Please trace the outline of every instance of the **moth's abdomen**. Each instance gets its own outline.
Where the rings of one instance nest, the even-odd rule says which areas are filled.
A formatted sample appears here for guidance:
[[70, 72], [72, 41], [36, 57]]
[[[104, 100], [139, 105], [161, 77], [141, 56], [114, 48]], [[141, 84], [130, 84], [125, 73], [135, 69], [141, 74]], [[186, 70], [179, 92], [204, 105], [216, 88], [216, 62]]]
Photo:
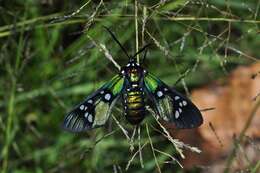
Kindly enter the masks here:
[[125, 94], [124, 99], [124, 105], [126, 118], [132, 125], [138, 124], [143, 120], [145, 116], [145, 112], [143, 92], [139, 91], [129, 91]]

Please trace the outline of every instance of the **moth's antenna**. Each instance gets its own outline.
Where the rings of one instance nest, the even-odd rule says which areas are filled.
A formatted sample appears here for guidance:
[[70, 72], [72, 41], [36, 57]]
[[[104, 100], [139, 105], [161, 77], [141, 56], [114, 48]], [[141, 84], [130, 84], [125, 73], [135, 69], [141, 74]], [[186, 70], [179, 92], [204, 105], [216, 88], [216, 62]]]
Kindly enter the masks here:
[[108, 27], [104, 26], [103, 26], [110, 34], [115, 41], [116, 41], [123, 51], [130, 60], [131, 58], [128, 54], [126, 50], [118, 40], [116, 37]]
[[143, 47], [137, 52], [136, 52], [132, 58], [132, 59], [136, 57], [139, 53], [143, 52], [146, 48], [150, 46], [152, 44], [148, 44]]
[[144, 64], [146, 57], [148, 49], [145, 49], [144, 55], [143, 56], [142, 63], [140, 64]]

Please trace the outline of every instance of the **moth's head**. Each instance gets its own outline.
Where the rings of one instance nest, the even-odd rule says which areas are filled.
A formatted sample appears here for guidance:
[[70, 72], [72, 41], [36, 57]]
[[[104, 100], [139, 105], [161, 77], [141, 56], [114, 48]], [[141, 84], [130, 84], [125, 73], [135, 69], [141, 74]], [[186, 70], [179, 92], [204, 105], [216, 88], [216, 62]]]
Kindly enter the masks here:
[[131, 60], [123, 67], [122, 66], [121, 73], [121, 74], [125, 76], [127, 78], [132, 82], [138, 82], [141, 77], [142, 77], [144, 69], [143, 71], [143, 68], [134, 60], [129, 59]]

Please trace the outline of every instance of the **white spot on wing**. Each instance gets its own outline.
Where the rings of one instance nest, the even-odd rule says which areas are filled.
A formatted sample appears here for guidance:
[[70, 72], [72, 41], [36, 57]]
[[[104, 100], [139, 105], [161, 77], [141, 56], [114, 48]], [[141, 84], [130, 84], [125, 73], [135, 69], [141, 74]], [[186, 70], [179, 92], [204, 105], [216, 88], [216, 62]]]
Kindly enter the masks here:
[[128, 63], [127, 66], [128, 68], [130, 65], [130, 63]]
[[104, 93], [103, 89], [100, 93], [100, 94], [104, 94]]
[[182, 109], [181, 108], [178, 109], [179, 111], [180, 114], [182, 111]]
[[85, 106], [83, 105], [81, 105], [80, 108], [80, 110], [83, 110]]
[[111, 94], [107, 93], [104, 98], [108, 101], [111, 99]]
[[88, 99], [88, 103], [92, 104], [93, 102], [94, 101], [90, 99], [89, 101]]
[[163, 95], [162, 91], [157, 91], [157, 95], [158, 97], [162, 97]]
[[179, 106], [182, 107], [183, 106], [181, 102], [179, 102]]
[[89, 114], [87, 111], [84, 115], [85, 118], [87, 118]]
[[177, 120], [180, 115], [178, 111], [175, 111], [175, 117]]
[[181, 98], [179, 96], [175, 96], [174, 99], [177, 100]]
[[89, 114], [88, 119], [88, 120], [91, 124], [93, 122], [93, 118], [92, 114]]
[[182, 103], [185, 107], [187, 105], [187, 101], [184, 100]]

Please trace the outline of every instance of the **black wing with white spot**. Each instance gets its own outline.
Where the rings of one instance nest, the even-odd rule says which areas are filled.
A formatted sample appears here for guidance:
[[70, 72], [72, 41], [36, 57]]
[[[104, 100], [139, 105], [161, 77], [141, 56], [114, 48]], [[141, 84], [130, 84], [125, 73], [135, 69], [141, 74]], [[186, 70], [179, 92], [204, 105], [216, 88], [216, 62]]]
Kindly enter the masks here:
[[118, 98], [119, 95], [123, 88], [124, 84], [124, 80], [125, 79], [118, 75], [111, 80], [95, 92], [86, 98], [83, 102], [78, 105], [69, 113], [67, 115], [64, 120], [63, 124], [63, 128], [66, 130], [73, 132], [79, 132], [87, 130], [94, 128], [99, 127], [105, 124], [109, 117], [111, 113], [111, 110], [115, 103]]
[[152, 75], [148, 73], [147, 72], [144, 78], [145, 88], [145, 89], [148, 95], [151, 99], [154, 104], [156, 113], [160, 116], [159, 117], [168, 122], [174, 123], [176, 127], [181, 129], [190, 128], [194, 128], [199, 126], [203, 123], [203, 119], [201, 114], [197, 107], [186, 97], [179, 93], [175, 90], [169, 87], [159, 79]]

